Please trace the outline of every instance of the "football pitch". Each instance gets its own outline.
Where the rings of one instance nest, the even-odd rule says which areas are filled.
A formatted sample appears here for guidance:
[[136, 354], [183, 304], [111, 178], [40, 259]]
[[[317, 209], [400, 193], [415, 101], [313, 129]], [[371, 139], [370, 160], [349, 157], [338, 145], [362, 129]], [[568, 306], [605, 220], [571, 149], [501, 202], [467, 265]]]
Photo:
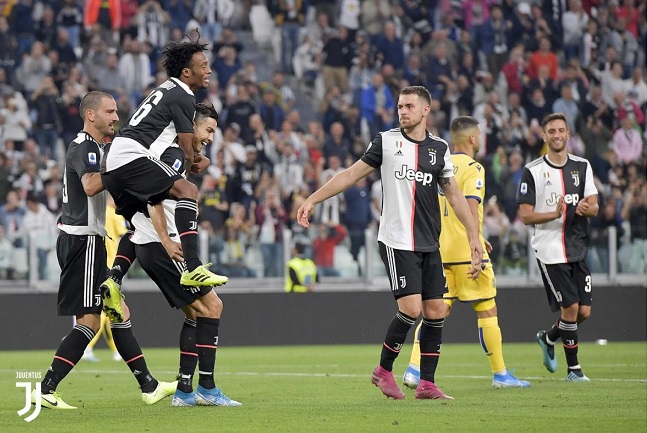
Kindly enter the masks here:
[[[80, 408], [73, 411], [56, 411], [44, 409], [34, 421], [27, 423], [16, 413], [24, 406], [25, 392], [15, 382], [39, 380], [17, 378], [18, 373], [45, 372], [54, 351], [0, 352], [0, 432], [81, 432], [104, 431], [133, 432], [490, 432], [643, 432], [647, 431], [647, 343], [610, 343], [604, 346], [580, 343], [580, 361], [592, 383], [566, 383], [563, 350], [558, 350], [559, 370], [554, 374], [548, 373], [541, 364], [541, 352], [536, 344], [505, 344], [504, 349], [507, 366], [519, 377], [533, 382], [529, 389], [492, 389], [488, 362], [478, 344], [444, 344], [436, 382], [454, 401], [415, 401], [413, 390], [405, 389], [406, 400], [387, 399], [370, 382], [370, 373], [379, 360], [380, 345], [332, 346], [222, 347], [218, 349], [216, 382], [229, 397], [244, 403], [244, 407], [170, 407], [170, 397], [153, 406], [144, 406], [134, 379], [124, 363], [111, 361], [108, 350], [95, 351], [102, 361], [97, 363], [81, 362], [59, 387], [65, 401]], [[174, 380], [179, 356], [176, 349], [144, 349], [151, 372], [160, 380]], [[410, 345], [405, 345], [393, 371], [399, 382], [408, 362]]]

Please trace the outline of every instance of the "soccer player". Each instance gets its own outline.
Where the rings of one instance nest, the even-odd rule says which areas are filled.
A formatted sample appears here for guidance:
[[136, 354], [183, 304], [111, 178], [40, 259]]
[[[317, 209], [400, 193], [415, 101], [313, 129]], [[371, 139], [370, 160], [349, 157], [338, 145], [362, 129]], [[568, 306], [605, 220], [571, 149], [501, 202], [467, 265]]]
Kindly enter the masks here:
[[[481, 243], [486, 245], [481, 272], [477, 279], [470, 279], [468, 274], [471, 264], [471, 255], [465, 243], [456, 242], [466, 238], [465, 228], [460, 223], [451, 207], [447, 206], [447, 199], [441, 193], [440, 200], [442, 215], [442, 228], [440, 236], [440, 250], [449, 291], [444, 296], [446, 316], [450, 314], [453, 303], [457, 300], [461, 302], [470, 302], [478, 318], [478, 332], [480, 343], [488, 358], [493, 375], [492, 386], [497, 388], [506, 387], [529, 387], [530, 383], [516, 378], [507, 371], [503, 357], [501, 330], [498, 324], [497, 311], [495, 300], [496, 293], [495, 276], [487, 252], [490, 247], [479, 232]], [[454, 175], [458, 186], [467, 200], [474, 222], [481, 232], [483, 220], [483, 201], [485, 194], [485, 172], [483, 167], [473, 159], [480, 146], [481, 131], [477, 120], [468, 116], [462, 116], [453, 120], [450, 127], [451, 138], [454, 147], [451, 159], [454, 169]], [[420, 346], [418, 337], [421, 325], [415, 331], [415, 339], [409, 366], [403, 377], [403, 384], [411, 389], [418, 385], [420, 374]]]
[[395, 382], [392, 371], [393, 364], [399, 353], [409, 330], [422, 312], [423, 318], [420, 336], [421, 356], [421, 378], [414, 396], [419, 399], [452, 399], [436, 387], [434, 374], [439, 360], [445, 309], [442, 298], [447, 289], [439, 251], [440, 215], [438, 188], [442, 189], [459, 220], [466, 227], [469, 244], [471, 265], [467, 271], [471, 278], [477, 278], [481, 270], [483, 251], [476, 224], [470, 213], [470, 209], [453, 176], [453, 168], [447, 143], [426, 130], [426, 118], [430, 111], [431, 97], [427, 89], [421, 86], [412, 86], [402, 89], [397, 104], [400, 127], [379, 133], [371, 142], [361, 159], [335, 176], [308, 198], [298, 210], [297, 221], [306, 228], [315, 205], [341, 192], [380, 166], [383, 189], [383, 207], [378, 234], [380, 255], [384, 263], [398, 310], [388, 329], [383, 345], [379, 364], [373, 372], [371, 380], [388, 398], [403, 399], [405, 395]]
[[599, 210], [598, 199], [591, 166], [587, 160], [567, 153], [567, 144], [569, 133], [565, 115], [561, 113], [551, 113], [542, 120], [543, 137], [548, 149], [546, 155], [533, 161], [525, 166], [518, 191], [518, 200], [521, 218], [526, 225], [534, 225], [535, 229], [532, 242], [551, 310], [561, 312], [559, 320], [547, 331], [539, 331], [536, 336], [543, 353], [543, 364], [553, 374], [557, 369], [557, 361], [554, 351], [554, 344], [561, 338], [568, 366], [566, 380], [572, 382], [589, 382], [578, 361], [578, 325], [591, 316], [592, 278], [585, 260], [589, 246], [588, 218], [596, 216]]
[[[219, 325], [223, 304], [211, 286], [183, 287], [180, 283], [180, 275], [186, 269], [174, 219], [175, 200], [167, 199], [162, 202], [162, 213], [155, 213], [160, 207], [149, 207], [151, 219], [142, 212], [135, 213], [131, 220], [136, 232], [127, 234], [120, 241], [114, 266], [109, 271], [108, 278], [119, 285], [136, 257], [144, 270], [156, 284], [171, 306], [180, 309], [186, 314], [180, 334], [180, 368], [178, 385], [172, 400], [172, 406], [242, 406], [240, 402], [230, 399], [215, 385], [214, 374]], [[201, 103], [196, 106], [194, 149], [199, 154], [203, 143], [212, 143], [217, 124], [218, 116], [212, 105]], [[178, 146], [170, 146], [160, 155], [160, 160], [179, 173], [184, 173], [184, 154]], [[195, 173], [208, 168], [209, 160], [205, 157], [191, 167]], [[192, 382], [195, 369], [199, 363], [199, 385], [194, 393]], [[156, 224], [163, 226], [162, 230], [155, 229], [152, 219], [157, 219]]]
[[[193, 121], [196, 112], [194, 90], [208, 87], [211, 71], [208, 60], [204, 52], [207, 46], [196, 41], [170, 42], [163, 51], [164, 59], [162, 64], [170, 78], [156, 88], [141, 103], [121, 128], [107, 152], [102, 173], [103, 182], [115, 201], [118, 211], [123, 214], [127, 208], [134, 208], [136, 202], [155, 205], [170, 196], [178, 200], [174, 212], [187, 270], [181, 274], [181, 285], [195, 287], [221, 285], [227, 282], [228, 278], [210, 272], [207, 265], [202, 264], [198, 256], [197, 187], [158, 159], [160, 154], [176, 140], [189, 165], [194, 164], [193, 133]], [[104, 286], [104, 303], [117, 317], [123, 314], [120, 308], [120, 293], [112, 286]], [[133, 215], [124, 215], [128, 220]]]
[[[80, 360], [87, 345], [94, 337], [100, 326], [101, 299], [100, 284], [105, 278], [107, 269], [106, 258], [105, 237], [106, 195], [99, 171], [104, 148], [103, 139], [114, 134], [114, 126], [118, 119], [116, 103], [111, 95], [103, 92], [88, 92], [80, 103], [80, 112], [85, 127], [70, 144], [67, 153], [63, 181], [63, 202], [62, 213], [58, 224], [57, 255], [61, 271], [58, 299], [58, 314], [62, 316], [75, 315], [77, 323], [60, 344], [52, 362], [41, 384], [41, 397], [34, 391], [31, 397], [33, 404], [40, 397], [42, 406], [54, 409], [77, 409], [62, 400], [56, 389], [59, 384]], [[130, 325], [112, 331], [117, 348], [138, 381], [142, 391], [142, 398], [145, 403], [152, 404], [173, 393], [175, 383], [159, 382], [150, 374], [140, 347]], [[123, 303], [124, 312], [128, 315], [128, 307]]]

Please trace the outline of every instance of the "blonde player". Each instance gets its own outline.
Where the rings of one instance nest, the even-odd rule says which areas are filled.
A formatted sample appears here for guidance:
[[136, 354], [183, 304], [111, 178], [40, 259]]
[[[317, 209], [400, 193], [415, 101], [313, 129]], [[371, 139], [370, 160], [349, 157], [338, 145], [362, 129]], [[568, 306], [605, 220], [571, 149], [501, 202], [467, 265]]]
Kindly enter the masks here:
[[[465, 243], [457, 241], [467, 239], [466, 231], [441, 193], [440, 196], [442, 227], [440, 237], [440, 249], [449, 292], [444, 295], [446, 315], [450, 314], [452, 305], [457, 299], [462, 302], [470, 302], [478, 317], [478, 332], [480, 343], [488, 358], [493, 375], [492, 386], [496, 388], [507, 387], [529, 387], [530, 383], [516, 378], [507, 371], [503, 357], [501, 330], [498, 324], [497, 311], [495, 300], [496, 292], [495, 278], [492, 265], [486, 252], [483, 258], [481, 274], [475, 279], [469, 278], [468, 272], [471, 267], [471, 254]], [[485, 193], [485, 175], [483, 167], [472, 158], [479, 148], [481, 134], [478, 121], [467, 115], [455, 119], [452, 123], [450, 129], [454, 149], [451, 158], [457, 183], [467, 200], [473, 217], [481, 233], [483, 217], [483, 201]], [[410, 388], [416, 388], [420, 375], [420, 364], [419, 325], [415, 333], [415, 339], [409, 366], [403, 377], [403, 384]], [[491, 246], [485, 242], [480, 232], [481, 244], [486, 244], [486, 250], [491, 250]]]
[[[112, 267], [117, 252], [117, 248], [120, 238], [128, 232], [125, 220], [122, 216], [116, 214], [116, 209], [112, 198], [109, 194], [106, 210], [106, 225], [107, 235], [106, 239], [107, 263], [108, 268]], [[95, 336], [90, 342], [84, 352], [82, 359], [93, 362], [98, 362], [99, 360], [94, 353], [93, 348], [103, 334], [109, 348], [112, 352], [112, 357], [114, 361], [121, 361], [122, 358], [116, 348], [113, 338], [109, 320], [105, 313], [101, 312], [101, 324], [99, 330]]]

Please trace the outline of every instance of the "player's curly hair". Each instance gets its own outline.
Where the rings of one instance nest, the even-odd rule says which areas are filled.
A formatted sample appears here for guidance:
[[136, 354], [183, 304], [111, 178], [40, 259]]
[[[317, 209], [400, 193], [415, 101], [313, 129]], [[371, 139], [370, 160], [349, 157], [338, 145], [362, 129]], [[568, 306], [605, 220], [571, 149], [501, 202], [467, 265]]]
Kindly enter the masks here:
[[212, 104], [208, 102], [202, 102], [197, 104], [196, 105], [196, 113], [195, 120], [196, 124], [203, 118], [214, 118], [217, 122], [219, 118], [218, 114], [216, 110]]
[[197, 52], [201, 52], [206, 51], [208, 44], [201, 44], [199, 36], [196, 41], [178, 41], [170, 42], [164, 49], [162, 53], [164, 58], [162, 64], [163, 67], [169, 77], [179, 78], [184, 68], [190, 68], [191, 66], [193, 55]]

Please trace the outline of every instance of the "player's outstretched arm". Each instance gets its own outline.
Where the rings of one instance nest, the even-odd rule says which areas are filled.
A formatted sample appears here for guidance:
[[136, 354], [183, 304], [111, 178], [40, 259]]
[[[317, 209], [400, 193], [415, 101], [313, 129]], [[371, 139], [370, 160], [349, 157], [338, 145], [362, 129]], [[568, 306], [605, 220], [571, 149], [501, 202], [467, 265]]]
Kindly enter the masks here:
[[557, 201], [555, 210], [550, 212], [535, 212], [533, 204], [521, 203], [519, 206], [519, 212], [521, 220], [527, 225], [533, 225], [546, 223], [562, 217], [566, 206], [562, 197], [560, 196]]
[[309, 227], [309, 218], [313, 211], [315, 205], [346, 190], [359, 180], [370, 174], [375, 168], [361, 160], [359, 160], [350, 167], [342, 171], [336, 175], [320, 188], [308, 197], [297, 211], [297, 222], [304, 227]]
[[456, 215], [461, 223], [465, 227], [469, 240], [472, 259], [472, 268], [469, 273], [471, 279], [476, 279], [481, 271], [481, 264], [483, 257], [483, 247], [480, 242], [479, 231], [479, 224], [476, 223], [467, 201], [461, 191], [453, 177], [445, 178], [439, 178], [439, 185], [442, 189], [445, 196], [449, 202]]

